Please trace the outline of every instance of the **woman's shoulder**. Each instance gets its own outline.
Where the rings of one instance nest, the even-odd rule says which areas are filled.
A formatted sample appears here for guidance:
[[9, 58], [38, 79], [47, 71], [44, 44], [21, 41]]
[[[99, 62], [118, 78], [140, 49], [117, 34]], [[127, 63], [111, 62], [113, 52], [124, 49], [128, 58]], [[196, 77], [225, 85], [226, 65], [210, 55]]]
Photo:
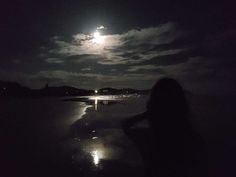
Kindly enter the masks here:
[[146, 113], [140, 113], [142, 114], [135, 115], [126, 119], [122, 121], [122, 125], [123, 131], [124, 129], [126, 133], [128, 130], [128, 133], [131, 129], [143, 127], [143, 125], [147, 124], [145, 122], [145, 121], [147, 117]]

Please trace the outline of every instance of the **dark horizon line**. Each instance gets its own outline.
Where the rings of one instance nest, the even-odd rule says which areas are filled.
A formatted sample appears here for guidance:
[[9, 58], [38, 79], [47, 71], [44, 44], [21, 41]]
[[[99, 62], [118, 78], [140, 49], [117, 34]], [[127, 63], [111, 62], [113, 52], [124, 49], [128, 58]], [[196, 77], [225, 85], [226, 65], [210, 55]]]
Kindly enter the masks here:
[[114, 89], [119, 90], [126, 89], [130, 89], [138, 91], [146, 91], [151, 90], [151, 88], [143, 89], [138, 89], [131, 87], [108, 87], [108, 86], [97, 88], [99, 89], [93, 89], [89, 88], [89, 89], [77, 87], [77, 86], [66, 85], [50, 86], [49, 83], [46, 83], [43, 87], [39, 88], [31, 88], [33, 87], [23, 85], [23, 84], [16, 81], [4, 80], [0, 80], [0, 85], [5, 84], [3, 83], [8, 84], [12, 84], [13, 86], [13, 84], [17, 85], [22, 88], [26, 88], [32, 90], [39, 90], [46, 89], [44, 88], [48, 85], [49, 88], [57, 88], [68, 87], [77, 89], [82, 90], [92, 91], [96, 90], [109, 89]]

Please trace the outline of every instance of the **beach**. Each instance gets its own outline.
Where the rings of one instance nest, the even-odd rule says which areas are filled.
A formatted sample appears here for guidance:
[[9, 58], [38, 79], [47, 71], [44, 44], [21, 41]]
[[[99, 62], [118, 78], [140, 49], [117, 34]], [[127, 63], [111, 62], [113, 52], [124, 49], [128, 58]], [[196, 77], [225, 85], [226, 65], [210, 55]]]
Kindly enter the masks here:
[[[95, 176], [144, 176], [144, 169], [141, 157], [136, 146], [124, 133], [121, 127], [121, 121], [144, 111], [148, 96], [132, 95], [127, 97], [121, 96], [105, 96], [52, 98], [30, 99], [15, 99], [13, 98], [0, 100], [1, 134], [2, 139], [1, 148], [1, 160], [2, 176], [82, 176], [86, 177]], [[236, 155], [235, 151], [236, 145], [234, 138], [236, 134], [234, 129], [235, 125], [234, 120], [234, 111], [233, 107], [235, 102], [233, 98], [227, 99], [228, 101], [224, 102], [219, 98], [215, 99], [204, 97], [189, 96], [192, 115], [190, 119], [197, 131], [207, 144], [208, 152], [208, 167], [210, 176], [224, 174], [233, 174]]]

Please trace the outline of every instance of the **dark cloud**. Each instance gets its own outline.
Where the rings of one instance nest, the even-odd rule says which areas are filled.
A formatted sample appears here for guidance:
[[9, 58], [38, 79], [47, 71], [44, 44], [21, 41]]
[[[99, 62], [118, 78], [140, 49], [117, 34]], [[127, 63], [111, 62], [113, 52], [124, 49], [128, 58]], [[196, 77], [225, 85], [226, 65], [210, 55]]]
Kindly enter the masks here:
[[46, 61], [47, 63], [51, 63], [60, 64], [64, 63], [64, 60], [57, 58], [47, 58]]
[[173, 65], [179, 64], [180, 63], [184, 63], [188, 61], [190, 56], [189, 57], [188, 53], [180, 53], [176, 54], [162, 56], [159, 56], [151, 58], [150, 60], [142, 63], [143, 64], [149, 63], [150, 64], [154, 64], [158, 66]]
[[92, 60], [97, 60], [95, 61], [103, 59], [103, 57], [99, 55], [93, 54], [83, 54], [81, 55], [73, 55], [62, 58], [65, 62], [77, 63], [84, 62]]

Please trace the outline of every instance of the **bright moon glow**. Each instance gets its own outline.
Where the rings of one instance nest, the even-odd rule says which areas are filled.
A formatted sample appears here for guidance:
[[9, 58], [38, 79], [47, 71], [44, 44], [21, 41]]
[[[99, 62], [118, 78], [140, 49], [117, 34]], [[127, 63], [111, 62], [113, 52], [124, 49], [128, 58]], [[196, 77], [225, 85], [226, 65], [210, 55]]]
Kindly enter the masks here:
[[100, 44], [104, 43], [104, 36], [103, 36], [97, 31], [95, 32], [94, 32], [92, 41], [95, 43]]

